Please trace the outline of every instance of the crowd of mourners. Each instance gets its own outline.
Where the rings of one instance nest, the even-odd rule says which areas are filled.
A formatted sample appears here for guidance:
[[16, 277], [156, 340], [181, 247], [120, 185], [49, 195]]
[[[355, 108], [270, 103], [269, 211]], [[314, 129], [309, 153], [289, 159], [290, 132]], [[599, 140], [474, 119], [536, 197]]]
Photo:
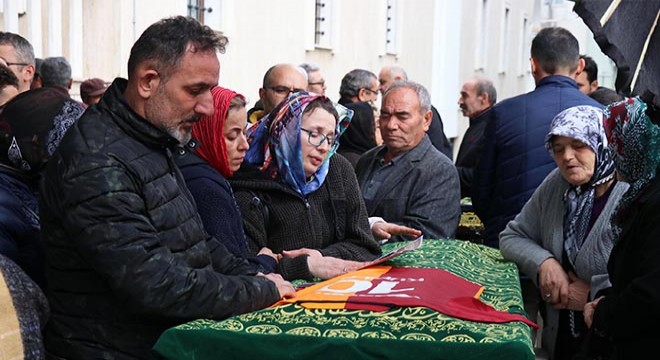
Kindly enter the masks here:
[[145, 30], [130, 51], [127, 79], [117, 77], [109, 86], [98, 77], [80, 84], [81, 102], [71, 98], [71, 67], [63, 56], [36, 60], [31, 44], [18, 34], [0, 32], [0, 358], [107, 359], [151, 358], [151, 348], [165, 329], [199, 318], [220, 319], [260, 309], [295, 294], [294, 280], [318, 281], [356, 270], [381, 255], [381, 244], [416, 239], [456, 239], [463, 201], [469, 199], [484, 228], [479, 243], [499, 249], [503, 258], [517, 264], [525, 310], [532, 321], [542, 320], [541, 345], [550, 359], [636, 359], [652, 353], [660, 336], [660, 220], [660, 180], [655, 178], [660, 162], [660, 99], [652, 93], [629, 97], [598, 85], [596, 62], [580, 53], [577, 40], [566, 28], [542, 28], [532, 41], [530, 63], [536, 89], [498, 102], [493, 82], [481, 76], [467, 80], [460, 89], [457, 104], [470, 123], [456, 154], [426, 88], [409, 78], [402, 67], [389, 64], [376, 73], [354, 68], [342, 78], [337, 103], [327, 96], [321, 69], [311, 64], [274, 64], [264, 75], [257, 103], [249, 109], [245, 95], [219, 85], [219, 52], [224, 52], [228, 39], [189, 17], [162, 18]]

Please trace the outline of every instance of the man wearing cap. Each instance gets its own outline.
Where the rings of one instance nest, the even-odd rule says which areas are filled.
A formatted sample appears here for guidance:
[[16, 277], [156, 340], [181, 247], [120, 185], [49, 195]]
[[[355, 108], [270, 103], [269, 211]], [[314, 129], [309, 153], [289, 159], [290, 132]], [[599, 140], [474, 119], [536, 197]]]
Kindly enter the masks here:
[[80, 95], [83, 102], [85, 104], [88, 106], [98, 103], [106, 90], [106, 86], [105, 82], [101, 79], [97, 78], [91, 78], [81, 83], [80, 88]]

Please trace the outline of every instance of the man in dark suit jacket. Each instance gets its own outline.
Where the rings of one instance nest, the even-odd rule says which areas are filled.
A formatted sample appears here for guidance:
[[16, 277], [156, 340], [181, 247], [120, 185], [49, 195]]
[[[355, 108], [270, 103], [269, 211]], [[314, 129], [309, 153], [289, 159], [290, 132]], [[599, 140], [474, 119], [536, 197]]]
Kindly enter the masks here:
[[[369, 217], [380, 217], [389, 222], [421, 230], [422, 234], [427, 238], [446, 238], [453, 237], [457, 228], [460, 214], [460, 188], [456, 169], [448, 158], [433, 147], [429, 138], [426, 134], [431, 122], [432, 116], [429, 94], [423, 86], [409, 81], [401, 81], [394, 84], [383, 96], [379, 124], [384, 144], [365, 153], [358, 161], [356, 171]], [[405, 240], [400, 235], [391, 237], [390, 241]]]
[[536, 83], [535, 90], [500, 102], [491, 109], [484, 134], [482, 153], [474, 178], [472, 203], [477, 214], [485, 226], [484, 242], [488, 245], [498, 248], [498, 235], [505, 228], [506, 224], [516, 216], [538, 186], [556, 165], [544, 147], [544, 139], [553, 118], [559, 113], [567, 108], [579, 105], [590, 105], [602, 108], [600, 104], [579, 91], [574, 76], [584, 67], [584, 61], [579, 59], [579, 48], [577, 39], [567, 30], [559, 27], [543, 28], [532, 41], [531, 52], [531, 71]]

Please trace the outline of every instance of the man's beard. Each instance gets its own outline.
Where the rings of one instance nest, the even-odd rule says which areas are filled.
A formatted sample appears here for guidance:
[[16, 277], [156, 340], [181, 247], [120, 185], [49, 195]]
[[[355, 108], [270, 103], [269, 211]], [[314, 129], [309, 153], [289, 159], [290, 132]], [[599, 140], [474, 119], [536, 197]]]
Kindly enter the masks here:
[[201, 117], [199, 114], [194, 113], [179, 121], [175, 125], [167, 126], [171, 123], [170, 119], [177, 116], [172, 106], [172, 101], [168, 98], [163, 84], [157, 89], [156, 93], [150, 101], [145, 104], [145, 118], [153, 124], [177, 140], [181, 145], [185, 145], [192, 139], [192, 124], [198, 122]]
[[171, 136], [178, 140], [181, 145], [185, 145], [189, 143], [192, 138], [192, 125], [189, 125], [191, 130], [184, 130], [183, 127], [185, 126], [187, 127], [190, 122], [197, 122], [201, 116], [197, 115], [194, 115], [184, 120], [181, 124], [174, 127], [164, 127], [163, 130], [167, 132]]
[[190, 141], [192, 137], [191, 132], [181, 131], [179, 126], [172, 128], [166, 128], [164, 129], [167, 133], [173, 137], [178, 140], [181, 145], [185, 145]]

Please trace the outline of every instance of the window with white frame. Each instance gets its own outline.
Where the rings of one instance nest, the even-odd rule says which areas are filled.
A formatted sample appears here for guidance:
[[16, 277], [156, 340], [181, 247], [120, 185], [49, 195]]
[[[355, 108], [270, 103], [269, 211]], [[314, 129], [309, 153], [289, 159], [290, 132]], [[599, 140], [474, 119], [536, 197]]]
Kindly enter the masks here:
[[510, 40], [510, 23], [511, 9], [506, 5], [504, 13], [504, 17], [502, 27], [501, 40], [500, 44], [501, 44], [499, 63], [499, 74], [506, 74], [506, 67], [509, 62]]
[[188, 0], [188, 16], [189, 16], [197, 20], [204, 25], [205, 22], [205, 15], [213, 11], [212, 7], [207, 7], [204, 0]]
[[314, 41], [315, 47], [324, 48], [331, 48], [331, 30], [332, 21], [331, 17], [332, 11], [332, 0], [316, 0], [315, 15], [315, 32]]
[[385, 45], [386, 53], [391, 54], [396, 54], [398, 51], [397, 37], [398, 29], [397, 13], [398, 9], [398, 0], [387, 0], [386, 23], [386, 43]]
[[483, 71], [485, 70], [487, 55], [488, 33], [488, 0], [482, 0], [480, 12], [480, 33], [478, 38], [480, 42], [476, 48], [476, 71]]
[[518, 72], [519, 76], [524, 76], [529, 70], [529, 48], [528, 44], [529, 38], [529, 20], [527, 16], [524, 16], [522, 22], [522, 28], [520, 32], [519, 51], [518, 59], [519, 57]]
[[222, 0], [204, 0], [204, 8], [206, 8], [204, 16], [204, 24], [217, 31], [225, 31], [224, 27], [226, 26], [224, 17], [225, 13], [223, 6], [225, 6]]

